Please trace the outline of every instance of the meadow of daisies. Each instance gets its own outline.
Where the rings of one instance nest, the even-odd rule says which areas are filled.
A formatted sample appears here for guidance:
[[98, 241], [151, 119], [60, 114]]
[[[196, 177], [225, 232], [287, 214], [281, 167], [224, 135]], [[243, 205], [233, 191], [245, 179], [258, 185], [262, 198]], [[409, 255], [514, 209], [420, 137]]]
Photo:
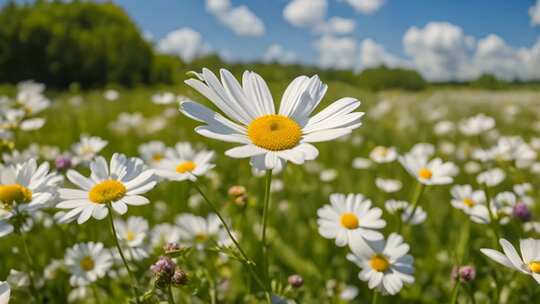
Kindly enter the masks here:
[[201, 70], [186, 76], [185, 84], [172, 87], [146, 87], [84, 91], [51, 91], [33, 80], [0, 88], [2, 166], [0, 171], [0, 303], [450, 303], [535, 303], [540, 295], [540, 220], [538, 181], [540, 173], [540, 92], [522, 90], [492, 92], [442, 88], [417, 93], [393, 92], [369, 93], [340, 82], [326, 82], [311, 74], [268, 84], [254, 70], [236, 76], [225, 70]]

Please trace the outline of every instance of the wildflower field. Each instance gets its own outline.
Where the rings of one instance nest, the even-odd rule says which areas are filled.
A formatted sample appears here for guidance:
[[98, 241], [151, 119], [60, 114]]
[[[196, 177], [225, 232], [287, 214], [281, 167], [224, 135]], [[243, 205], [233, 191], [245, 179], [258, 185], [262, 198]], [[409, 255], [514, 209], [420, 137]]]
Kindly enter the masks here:
[[92, 303], [369, 303], [534, 303], [539, 296], [540, 258], [538, 188], [540, 137], [540, 92], [529, 90], [486, 91], [449, 88], [432, 89], [416, 93], [398, 91], [368, 92], [339, 81], [324, 82], [313, 76], [267, 83], [252, 72], [245, 74], [242, 86], [223, 70], [221, 83], [207, 70], [200, 74], [186, 76], [187, 84], [164, 87], [138, 87], [131, 89], [76, 91], [50, 91], [38, 83], [28, 82], [1, 88], [3, 160], [1, 170], [0, 257], [1, 303], [62, 303], [67, 302]]

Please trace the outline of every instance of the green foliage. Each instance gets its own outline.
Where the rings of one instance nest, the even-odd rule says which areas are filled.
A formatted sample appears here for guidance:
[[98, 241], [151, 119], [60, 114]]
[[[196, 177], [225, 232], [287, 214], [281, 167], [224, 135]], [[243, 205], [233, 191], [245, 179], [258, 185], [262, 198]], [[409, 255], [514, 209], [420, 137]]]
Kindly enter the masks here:
[[497, 78], [493, 75], [487, 74], [483, 74], [485, 75], [482, 75], [478, 78], [470, 83], [470, 86], [476, 88], [488, 89], [493, 90], [506, 88], [508, 85], [508, 83], [502, 81]]
[[138, 29], [121, 8], [112, 3], [74, 2], [70, 3], [38, 1], [34, 3], [18, 5], [9, 2], [0, 12], [0, 82], [15, 82], [27, 79], [34, 79], [55, 87], [65, 87], [74, 82], [80, 83], [84, 87], [114, 83], [130, 86], [139, 83], [149, 83], [153, 53], [151, 47], [141, 36]]
[[393, 69], [382, 65], [381, 67], [365, 69], [359, 74], [358, 79], [360, 86], [374, 91], [378, 91], [386, 89], [401, 89], [413, 91], [421, 90], [426, 87], [426, 82], [418, 72], [411, 70], [397, 68]]
[[153, 59], [150, 76], [150, 83], [159, 83], [172, 84], [180, 82], [183, 77], [179, 72], [184, 65], [182, 61], [177, 57], [170, 56], [166, 55], [156, 55]]

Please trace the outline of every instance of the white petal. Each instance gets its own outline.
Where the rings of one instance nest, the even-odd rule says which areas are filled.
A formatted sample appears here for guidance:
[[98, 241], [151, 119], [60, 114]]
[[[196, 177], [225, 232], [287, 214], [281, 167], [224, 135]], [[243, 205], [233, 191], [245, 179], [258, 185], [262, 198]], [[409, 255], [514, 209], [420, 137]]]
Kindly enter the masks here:
[[226, 151], [225, 154], [230, 157], [235, 158], [243, 158], [250, 157], [266, 153], [266, 150], [263, 149], [257, 146], [250, 144], [233, 148]]

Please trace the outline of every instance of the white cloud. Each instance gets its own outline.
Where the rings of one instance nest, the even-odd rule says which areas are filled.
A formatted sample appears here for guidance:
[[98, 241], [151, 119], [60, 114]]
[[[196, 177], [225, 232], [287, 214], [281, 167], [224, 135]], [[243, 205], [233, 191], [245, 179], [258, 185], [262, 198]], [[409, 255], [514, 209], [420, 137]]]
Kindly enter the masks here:
[[287, 64], [295, 62], [297, 59], [296, 53], [290, 50], [286, 50], [279, 44], [272, 44], [266, 51], [262, 58], [263, 62], [267, 62], [268, 63], [273, 62], [277, 62], [283, 64]]
[[474, 59], [475, 66], [479, 74], [491, 74], [496, 76], [499, 78], [509, 80], [526, 78], [526, 68], [523, 60], [521, 60], [519, 52], [507, 45], [503, 39], [493, 34], [491, 34], [483, 39], [479, 40]]
[[219, 21], [238, 35], [245, 36], [262, 36], [265, 32], [265, 28], [264, 24], [248, 7], [244, 5], [236, 7], [232, 7], [229, 0], [206, 0], [206, 7], [207, 11], [215, 16]]
[[474, 48], [475, 43], [474, 38], [465, 35], [462, 29], [452, 24], [444, 22], [430, 22], [423, 28], [411, 27], [405, 34], [403, 40], [405, 51], [411, 57], [415, 67], [425, 78], [434, 81], [463, 80], [468, 80], [475, 76], [473, 67], [471, 63], [471, 54]]
[[327, 5], [327, 0], [293, 0], [284, 8], [283, 15], [286, 20], [291, 24], [298, 27], [304, 27], [317, 26], [323, 23], [326, 15]]
[[315, 42], [315, 47], [319, 53], [318, 63], [321, 67], [325, 68], [348, 69], [357, 69], [359, 60], [357, 51], [358, 49], [356, 41], [349, 37], [337, 37], [324, 35]]
[[536, 26], [539, 25], [540, 25], [540, 0], [537, 0], [536, 5], [533, 6], [529, 8], [529, 14], [531, 18], [531, 24]]
[[385, 0], [344, 0], [357, 11], [361, 13], [367, 14], [371, 14], [375, 12], [384, 4]]
[[189, 62], [198, 57], [207, 54], [210, 50], [210, 46], [204, 42], [200, 33], [190, 28], [181, 28], [174, 31], [170, 32], [162, 39], [157, 44], [157, 50], [162, 53], [178, 56], [184, 60]]
[[317, 32], [325, 34], [334, 34], [338, 35], [345, 34], [349, 34], [353, 32], [356, 26], [356, 20], [339, 17], [333, 17], [328, 20], [316, 28]]
[[412, 64], [404, 59], [399, 58], [396, 56], [391, 54], [385, 50], [384, 46], [375, 42], [371, 39], [364, 39], [360, 45], [360, 64], [362, 68], [378, 67], [379, 66], [384, 65], [391, 68], [411, 68]]

